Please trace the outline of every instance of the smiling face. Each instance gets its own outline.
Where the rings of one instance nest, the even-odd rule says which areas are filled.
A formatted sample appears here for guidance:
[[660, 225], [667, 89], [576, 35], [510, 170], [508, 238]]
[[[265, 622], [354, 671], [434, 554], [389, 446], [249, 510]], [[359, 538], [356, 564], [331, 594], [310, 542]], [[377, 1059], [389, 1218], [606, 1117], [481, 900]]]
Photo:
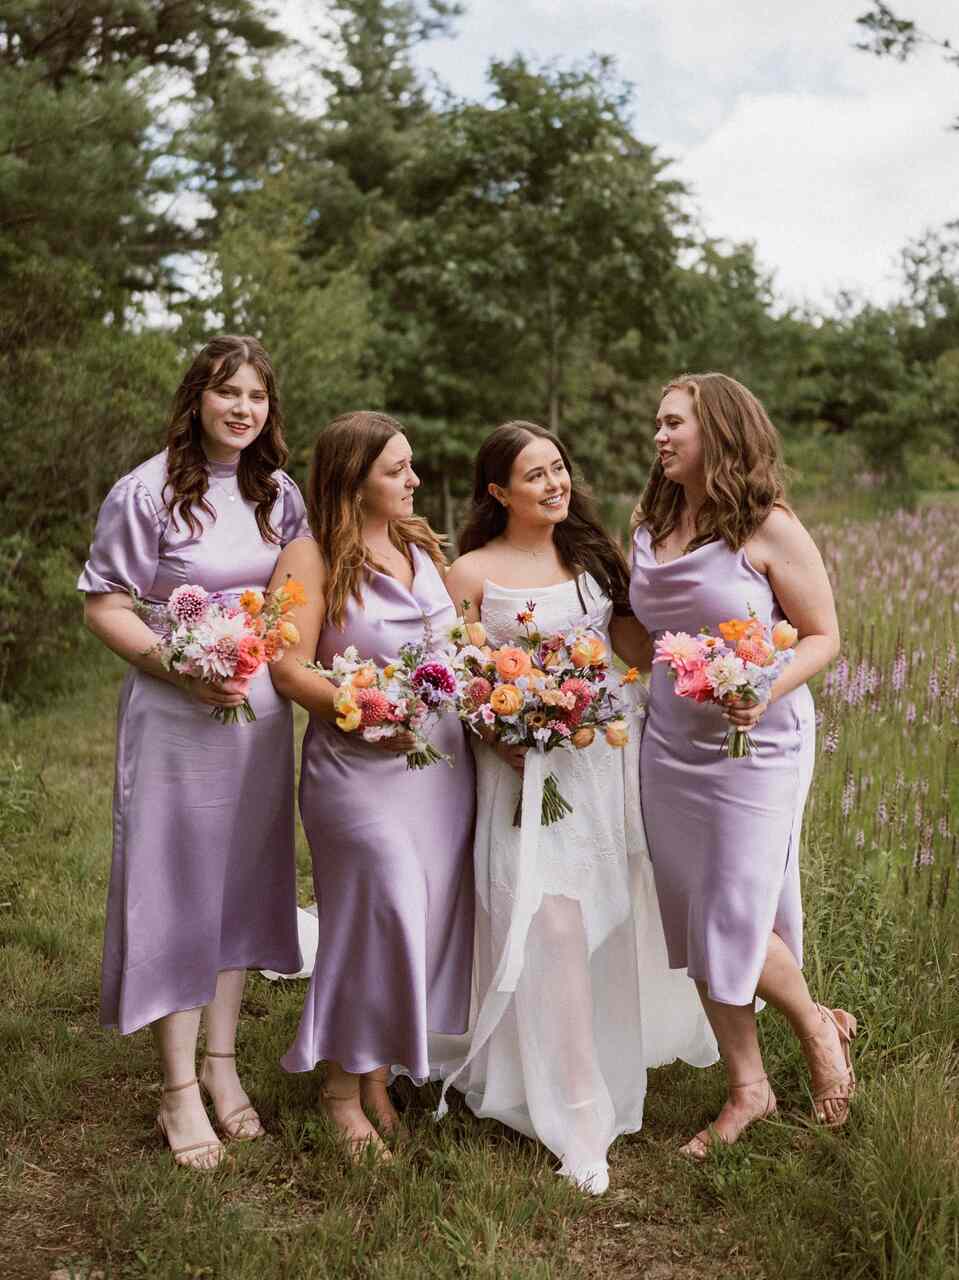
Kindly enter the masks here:
[[[202, 393], [200, 401], [200, 416], [204, 452], [213, 462], [234, 462], [245, 448], [258, 438], [267, 420], [270, 406], [268, 392], [260, 376], [252, 364], [242, 363], [225, 382], [217, 386], [208, 386]], [[222, 363], [221, 359], [212, 371], [214, 378]]]
[[686, 388], [671, 388], [660, 403], [656, 421], [655, 443], [664, 474], [670, 480], [681, 485], [702, 484], [705, 478], [703, 437], [691, 394]]
[[488, 490], [506, 506], [510, 523], [514, 525], [541, 526], [559, 524], [568, 516], [571, 487], [571, 478], [561, 455], [555, 444], [545, 439], [533, 438], [516, 456], [512, 464], [509, 483], [506, 489], [492, 483]]
[[367, 476], [359, 489], [364, 513], [368, 518], [391, 520], [397, 520], [409, 517], [413, 512], [413, 495], [421, 482], [412, 467], [412, 451], [406, 436], [398, 432], [391, 436], [373, 463]]

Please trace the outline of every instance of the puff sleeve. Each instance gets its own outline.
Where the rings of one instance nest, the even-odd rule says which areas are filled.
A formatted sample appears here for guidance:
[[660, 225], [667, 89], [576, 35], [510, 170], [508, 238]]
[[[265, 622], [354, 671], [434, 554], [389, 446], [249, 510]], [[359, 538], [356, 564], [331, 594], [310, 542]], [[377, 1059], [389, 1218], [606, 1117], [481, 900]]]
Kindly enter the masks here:
[[87, 593], [126, 593], [133, 589], [147, 599], [157, 574], [161, 539], [164, 526], [148, 489], [135, 475], [127, 475], [114, 485], [101, 506], [88, 559], [77, 583], [77, 590]]
[[309, 535], [309, 527], [304, 499], [296, 482], [285, 473], [281, 473], [283, 511], [280, 530], [281, 543], [284, 547], [296, 538]]

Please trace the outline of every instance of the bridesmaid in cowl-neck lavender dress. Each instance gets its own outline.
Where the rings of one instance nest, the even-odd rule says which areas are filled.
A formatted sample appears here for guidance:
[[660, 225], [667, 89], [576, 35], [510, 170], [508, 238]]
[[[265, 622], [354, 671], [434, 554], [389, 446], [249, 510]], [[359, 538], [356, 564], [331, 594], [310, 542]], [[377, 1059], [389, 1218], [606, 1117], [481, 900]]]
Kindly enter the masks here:
[[[767, 627], [787, 618], [799, 637], [793, 660], [776, 680], [769, 703], [751, 706], [738, 699], [722, 707], [677, 697], [665, 664], [654, 662], [641, 750], [641, 790], [643, 814], [671, 964], [695, 979], [729, 1075], [729, 1099], [711, 1130], [698, 1133], [682, 1151], [701, 1160], [714, 1136], [731, 1143], [749, 1122], [773, 1113], [777, 1102], [764, 1073], [753, 1010], [757, 995], [783, 1012], [802, 1044], [811, 1069], [816, 1117], [831, 1126], [845, 1121], [854, 1081], [848, 1047], [857, 1021], [843, 1010], [829, 1010], [813, 1002], [802, 974], [802, 919], [798, 862], [800, 827], [814, 761], [814, 711], [806, 682], [838, 652], [838, 632], [831, 590], [816, 546], [785, 503], [778, 436], [760, 404], [745, 387], [722, 374], [686, 375], [665, 388], [657, 419], [658, 458], [637, 512], [630, 599], [635, 613], [655, 641], [665, 632], [696, 634], [704, 626], [717, 635], [719, 622], [755, 614]], [[757, 749], [749, 758], [731, 759], [722, 750], [730, 725], [748, 729]]]
[[[146, 461], [114, 485], [100, 511], [89, 559], [79, 580], [91, 630], [132, 664], [122, 687], [118, 718], [112, 861], [102, 972], [101, 1021], [125, 1034], [155, 1023], [167, 1087], [160, 1118], [180, 1163], [209, 1168], [219, 1157], [218, 1145], [195, 1095], [184, 1092], [191, 1080], [200, 1007], [208, 1006], [207, 1053], [201, 1080], [214, 1096], [220, 1126], [229, 1137], [250, 1138], [262, 1131], [230, 1062], [244, 969], [257, 966], [290, 973], [299, 967], [295, 889], [292, 714], [262, 667], [248, 686], [256, 722], [225, 725], [211, 718], [212, 707], [241, 701], [238, 685], [206, 686], [166, 673], [147, 652], [155, 636], [131, 610], [130, 592], [161, 606], [176, 587], [189, 582], [231, 600], [247, 588], [266, 588], [282, 545], [301, 533], [305, 524], [304, 502], [294, 482], [281, 470], [272, 471], [273, 501], [265, 506], [277, 542], [263, 539], [254, 502], [244, 497], [238, 472], [242, 448], [258, 447], [255, 464], [265, 476], [282, 440], [269, 360], [255, 339], [215, 339], [200, 353], [174, 399], [170, 449]], [[195, 448], [206, 472], [206, 511], [194, 502], [195, 527], [166, 505], [172, 486], [170, 461], [185, 449]]]
[[[315, 539], [294, 541], [277, 564], [276, 581], [289, 571], [304, 582], [309, 603], [295, 615], [302, 639], [272, 670], [277, 687], [312, 713], [301, 756], [300, 807], [312, 854], [318, 914], [318, 953], [297, 1034], [281, 1065], [290, 1072], [311, 1071], [321, 1059], [327, 1063], [323, 1105], [355, 1153], [369, 1145], [383, 1154], [381, 1137], [395, 1130], [398, 1123], [386, 1090], [390, 1067], [421, 1081], [431, 1073], [426, 1033], [463, 1033], [468, 1022], [473, 941], [472, 831], [475, 799], [472, 757], [455, 713], [430, 722], [429, 740], [454, 761], [409, 771], [405, 758], [409, 737], [372, 744], [335, 726], [334, 685], [303, 667], [306, 658], [327, 666], [350, 645], [381, 668], [396, 658], [403, 643], [422, 641], [427, 623], [437, 641], [456, 615], [437, 566], [439, 545], [426, 523], [412, 518], [412, 494], [417, 485], [409, 445], [398, 424], [386, 415], [360, 412], [335, 420], [318, 436], [309, 488], [310, 519]], [[361, 1100], [375, 1118], [375, 1128], [361, 1110]]]

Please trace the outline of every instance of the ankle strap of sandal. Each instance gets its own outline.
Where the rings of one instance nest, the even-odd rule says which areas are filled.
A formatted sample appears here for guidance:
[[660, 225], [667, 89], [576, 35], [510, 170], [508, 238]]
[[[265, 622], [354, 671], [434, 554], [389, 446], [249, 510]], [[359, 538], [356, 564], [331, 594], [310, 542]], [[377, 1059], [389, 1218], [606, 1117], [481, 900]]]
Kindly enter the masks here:
[[236, 1058], [236, 1052], [227, 1052], [229, 1053], [212, 1051], [207, 1049], [204, 1053], [204, 1056], [210, 1058], [231, 1059]]
[[170, 1093], [184, 1090], [198, 1084], [198, 1080], [196, 1077], [184, 1083], [175, 1085], [165, 1085], [161, 1088], [163, 1093]]

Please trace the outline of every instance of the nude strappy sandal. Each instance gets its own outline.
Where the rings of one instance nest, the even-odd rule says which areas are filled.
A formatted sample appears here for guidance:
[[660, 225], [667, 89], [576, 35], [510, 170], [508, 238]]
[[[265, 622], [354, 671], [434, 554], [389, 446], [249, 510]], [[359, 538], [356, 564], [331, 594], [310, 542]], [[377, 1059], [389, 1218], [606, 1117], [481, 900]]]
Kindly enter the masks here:
[[[248, 1102], [241, 1105], [222, 1117], [216, 1115], [217, 1124], [221, 1132], [231, 1140], [240, 1141], [253, 1141], [266, 1133], [259, 1116], [252, 1104]], [[216, 1052], [207, 1050], [203, 1058], [235, 1059], [235, 1052], [228, 1053]], [[201, 1077], [199, 1083], [201, 1091], [213, 1102], [212, 1092]], [[204, 1070], [201, 1064], [200, 1077]]]
[[[714, 1141], [718, 1141], [726, 1145], [732, 1145], [711, 1125], [708, 1129], [701, 1131], [678, 1150], [680, 1155], [700, 1163], [705, 1160]], [[768, 1083], [768, 1076], [764, 1075], [756, 1080], [727, 1085], [729, 1092], [754, 1086], [763, 1083], [767, 1083], [767, 1097], [764, 1111], [748, 1123], [769, 1118], [777, 1111], [777, 1104], [771, 1088]]]
[[[156, 1117], [157, 1127], [174, 1160], [177, 1165], [203, 1172], [210, 1172], [217, 1168], [223, 1159], [225, 1150], [222, 1143], [206, 1141], [175, 1148], [170, 1141], [162, 1111]], [[175, 1086], [164, 1086], [162, 1090], [164, 1094], [182, 1091], [195, 1085], [199, 1087], [199, 1081], [195, 1076], [192, 1080]], [[205, 1157], [215, 1154], [217, 1158], [214, 1163], [202, 1163]]]
[[[848, 1118], [850, 1102], [856, 1091], [856, 1077], [851, 1054], [851, 1043], [857, 1032], [858, 1024], [856, 1017], [841, 1009], [829, 1009], [822, 1005], [817, 1005], [822, 1020], [832, 1024], [838, 1035], [845, 1066], [844, 1074], [835, 1073], [820, 1080], [819, 1086], [813, 1089], [813, 1115], [818, 1122], [832, 1128], [841, 1127]], [[833, 1102], [845, 1104], [841, 1115], [837, 1119], [829, 1120], [824, 1109], [825, 1102]], [[801, 1044], [814, 1043], [815, 1037], [800, 1037]], [[836, 1092], [840, 1086], [846, 1086], [846, 1093]]]

